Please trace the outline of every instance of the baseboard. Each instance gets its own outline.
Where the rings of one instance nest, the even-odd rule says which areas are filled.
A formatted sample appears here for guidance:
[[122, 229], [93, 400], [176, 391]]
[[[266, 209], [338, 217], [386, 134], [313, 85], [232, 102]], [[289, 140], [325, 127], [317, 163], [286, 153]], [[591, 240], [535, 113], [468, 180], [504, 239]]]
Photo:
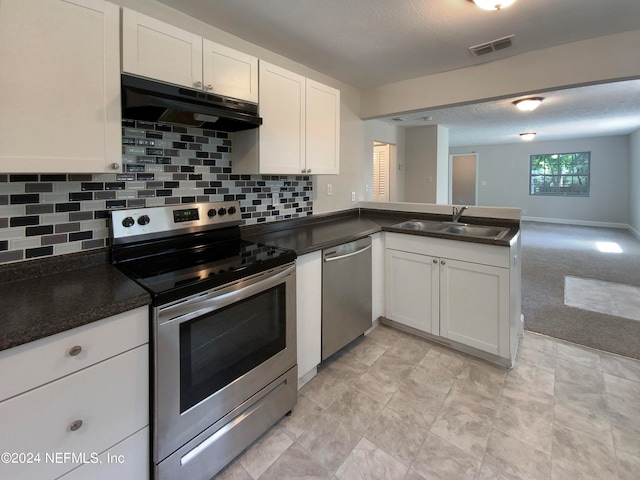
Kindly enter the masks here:
[[629, 225], [628, 228], [631, 233], [637, 238], [640, 240], [640, 232], [639, 232]]
[[621, 223], [607, 222], [600, 222], [583, 220], [563, 219], [556, 218], [536, 217], [523, 216], [520, 220], [525, 221], [547, 223], [552, 223], [572, 225], [585, 226], [602, 227], [613, 228], [628, 229], [637, 236], [639, 234], [633, 230], [630, 225]]
[[298, 379], [298, 384], [297, 389], [299, 390], [307, 383], [317, 375], [317, 367], [315, 367], [306, 373]]

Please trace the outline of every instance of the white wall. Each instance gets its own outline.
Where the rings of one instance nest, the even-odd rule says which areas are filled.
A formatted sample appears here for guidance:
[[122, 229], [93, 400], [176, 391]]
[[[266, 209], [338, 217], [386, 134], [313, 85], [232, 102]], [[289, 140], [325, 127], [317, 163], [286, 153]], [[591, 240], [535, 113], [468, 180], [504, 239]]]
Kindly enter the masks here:
[[449, 181], [449, 140], [448, 129], [440, 125], [431, 125], [427, 126], [405, 128], [405, 163], [406, 167], [405, 186], [405, 197], [398, 200], [415, 203], [448, 203]]
[[414, 203], [436, 203], [436, 191], [438, 169], [437, 154], [438, 130], [436, 125], [419, 127], [405, 128], [405, 167], [406, 171], [405, 184], [405, 196], [402, 201]]
[[481, 100], [503, 98], [534, 92], [538, 93], [563, 87], [590, 84], [640, 76], [640, 30], [600, 37], [526, 53], [491, 62], [447, 72], [420, 77], [363, 91], [361, 118], [375, 118], [442, 106], [477, 102]]
[[[574, 221], [582, 223], [628, 225], [630, 216], [629, 201], [629, 136], [613, 136], [548, 142], [540, 142], [536, 141], [516, 144], [451, 148], [451, 153], [478, 153], [478, 204], [489, 206], [518, 207], [523, 209], [522, 218], [554, 219]], [[575, 152], [591, 151], [591, 184], [589, 197], [567, 197], [529, 196], [529, 157], [533, 154]]]
[[639, 238], [640, 236], [640, 129], [629, 136], [629, 161], [630, 165], [629, 174], [629, 224]]

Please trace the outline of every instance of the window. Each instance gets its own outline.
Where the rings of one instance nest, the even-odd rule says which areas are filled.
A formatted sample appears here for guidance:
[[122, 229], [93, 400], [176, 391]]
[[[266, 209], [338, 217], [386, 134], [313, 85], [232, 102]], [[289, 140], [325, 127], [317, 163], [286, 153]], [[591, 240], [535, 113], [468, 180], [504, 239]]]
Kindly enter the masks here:
[[530, 155], [530, 195], [559, 196], [589, 196], [590, 174], [590, 152], [578, 152], [574, 153], [544, 154]]

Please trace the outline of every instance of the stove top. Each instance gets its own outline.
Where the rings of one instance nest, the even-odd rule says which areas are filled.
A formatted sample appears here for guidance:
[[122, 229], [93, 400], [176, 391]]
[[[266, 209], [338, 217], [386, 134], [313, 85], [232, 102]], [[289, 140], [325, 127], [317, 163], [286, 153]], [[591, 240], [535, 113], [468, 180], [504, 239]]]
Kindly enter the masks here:
[[182, 299], [272, 268], [295, 261], [296, 253], [292, 251], [246, 241], [240, 238], [240, 209], [236, 202], [217, 202], [176, 206], [114, 211], [112, 215], [112, 262], [122, 271], [152, 294], [154, 306]]

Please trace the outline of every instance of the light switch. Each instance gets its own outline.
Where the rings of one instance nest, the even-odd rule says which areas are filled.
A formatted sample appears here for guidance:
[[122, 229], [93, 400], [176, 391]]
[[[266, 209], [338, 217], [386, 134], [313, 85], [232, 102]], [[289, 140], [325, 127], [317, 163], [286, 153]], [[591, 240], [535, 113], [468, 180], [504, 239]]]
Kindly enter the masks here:
[[332, 194], [332, 184], [327, 184], [327, 196], [331, 196]]

